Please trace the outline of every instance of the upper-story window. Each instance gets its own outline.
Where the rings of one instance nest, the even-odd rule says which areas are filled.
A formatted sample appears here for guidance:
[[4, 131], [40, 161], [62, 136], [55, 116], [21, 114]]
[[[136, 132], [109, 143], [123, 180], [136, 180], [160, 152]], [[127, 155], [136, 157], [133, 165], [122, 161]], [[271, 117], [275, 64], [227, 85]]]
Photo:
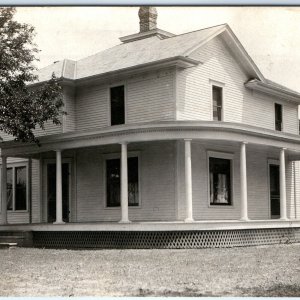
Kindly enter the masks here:
[[124, 85], [120, 85], [122, 86], [118, 86], [112, 87], [110, 89], [110, 103], [111, 125], [117, 125], [124, 124], [125, 122], [125, 98]]
[[280, 131], [282, 131], [282, 105], [281, 105], [277, 103], [275, 103], [275, 130]]
[[222, 106], [223, 98], [222, 100], [223, 95], [223, 91], [222, 87], [216, 86], [213, 85], [212, 88], [213, 106], [213, 120], [216, 121], [222, 121]]

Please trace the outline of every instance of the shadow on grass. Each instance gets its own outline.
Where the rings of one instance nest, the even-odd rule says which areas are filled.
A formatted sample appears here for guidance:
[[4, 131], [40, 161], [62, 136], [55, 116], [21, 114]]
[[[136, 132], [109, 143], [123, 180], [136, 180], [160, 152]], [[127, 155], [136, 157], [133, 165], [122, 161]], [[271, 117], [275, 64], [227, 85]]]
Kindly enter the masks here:
[[278, 284], [268, 287], [257, 287], [246, 289], [239, 289], [242, 293], [241, 297], [242, 296], [264, 297], [300, 297], [300, 286], [298, 285], [291, 285]]
[[196, 289], [186, 288], [184, 290], [180, 291], [165, 290], [161, 291], [153, 291], [149, 289], [140, 289], [132, 296], [141, 296], [148, 297], [146, 296], [171, 297], [180, 297], [178, 296], [187, 297], [209, 297], [232, 296], [269, 297], [300, 297], [300, 286], [296, 285], [288, 285], [278, 284], [270, 287], [257, 287], [245, 289], [243, 288], [238, 288], [229, 292], [218, 293], [210, 292], [202, 292]]

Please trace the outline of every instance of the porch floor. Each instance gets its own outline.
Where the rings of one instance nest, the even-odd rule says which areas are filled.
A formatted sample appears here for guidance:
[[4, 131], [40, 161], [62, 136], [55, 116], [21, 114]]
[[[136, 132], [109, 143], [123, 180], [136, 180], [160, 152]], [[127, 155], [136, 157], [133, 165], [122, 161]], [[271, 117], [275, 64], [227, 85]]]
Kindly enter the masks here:
[[47, 223], [25, 224], [14, 224], [0, 225], [0, 231], [192, 231], [223, 230], [256, 229], [281, 228], [300, 228], [300, 220], [281, 220], [277, 219], [275, 220], [251, 220], [247, 221], [233, 220], [215, 220], [195, 221], [191, 223], [186, 223], [182, 221], [135, 221], [131, 223], [105, 222], [89, 222], [75, 223], [55, 224]]

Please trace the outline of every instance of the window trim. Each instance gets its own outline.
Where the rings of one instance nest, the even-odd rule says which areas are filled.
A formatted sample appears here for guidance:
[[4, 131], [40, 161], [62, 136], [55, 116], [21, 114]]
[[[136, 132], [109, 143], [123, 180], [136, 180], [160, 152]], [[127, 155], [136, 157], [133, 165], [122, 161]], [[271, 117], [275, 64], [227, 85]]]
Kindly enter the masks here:
[[215, 86], [222, 89], [222, 103], [221, 120], [219, 121], [215, 121], [216, 122], [224, 122], [225, 116], [224, 112], [225, 110], [225, 83], [220, 82], [215, 80], [209, 79], [210, 86], [211, 102], [211, 120], [214, 121], [214, 120], [213, 117], [213, 107], [214, 109], [213, 100], [213, 86]]
[[[16, 210], [15, 207], [16, 207], [15, 202], [15, 172], [14, 170], [12, 176], [13, 184], [13, 204], [12, 202], [13, 209], [11, 210], [6, 209], [8, 214], [21, 213], [28, 213], [29, 211], [30, 188], [29, 168], [29, 162], [27, 161], [25, 162], [11, 163], [7, 163], [7, 169], [10, 168], [14, 169], [20, 167], [25, 167], [26, 169], [26, 210]], [[2, 190], [2, 182], [1, 178], [2, 172], [2, 165], [1, 163], [0, 170], [0, 190]], [[2, 193], [0, 193], [0, 200], [2, 203]], [[0, 212], [2, 212], [2, 205], [0, 205]]]
[[[108, 126], [121, 126], [127, 124], [127, 84], [124, 80], [120, 82], [108, 85], [107, 92], [107, 96], [108, 102], [107, 100], [108, 106], [108, 113], [107, 118]], [[111, 92], [111, 88], [117, 87], [119, 86], [124, 86], [124, 124], [115, 125], [111, 125]]]
[[[274, 130], [277, 132], [284, 132], [285, 128], [284, 127], [284, 106], [283, 104], [278, 102], [274, 102], [274, 113], [273, 118], [274, 126]], [[281, 130], [276, 130], [276, 108], [275, 110], [276, 104], [280, 105], [281, 107], [281, 119], [282, 117], [281, 124]]]
[[[107, 199], [106, 182], [107, 184], [106, 176], [106, 172], [107, 168], [106, 165], [106, 161], [112, 159], [120, 159], [121, 161], [121, 153], [111, 153], [109, 154], [103, 154], [103, 201], [103, 208], [106, 210], [117, 210], [121, 209], [121, 204], [117, 207], [111, 207], [107, 206]], [[141, 152], [139, 151], [129, 151], [127, 154], [127, 158], [134, 157], [138, 157], [138, 185], [139, 193], [138, 197], [139, 205], [137, 206], [129, 206], [128, 204], [128, 209], [141, 209], [142, 207], [141, 186]]]
[[[235, 208], [234, 185], [234, 153], [208, 150], [207, 153], [207, 190], [208, 208], [210, 208], [217, 209], [222, 207], [222, 209], [233, 209]], [[212, 205], [210, 202], [210, 176], [209, 163], [209, 159], [210, 157], [215, 158], [226, 159], [231, 160], [230, 175], [230, 179], [231, 199], [231, 203], [227, 205], [220, 205], [216, 204]]]

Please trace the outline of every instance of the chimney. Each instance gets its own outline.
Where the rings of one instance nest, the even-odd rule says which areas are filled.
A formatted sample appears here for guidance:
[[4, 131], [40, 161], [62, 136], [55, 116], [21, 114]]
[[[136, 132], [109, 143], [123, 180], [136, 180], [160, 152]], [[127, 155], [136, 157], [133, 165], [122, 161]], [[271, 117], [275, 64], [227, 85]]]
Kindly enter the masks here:
[[155, 7], [149, 6], [141, 6], [138, 13], [140, 21], [140, 33], [149, 31], [150, 30], [156, 29], [157, 12]]

